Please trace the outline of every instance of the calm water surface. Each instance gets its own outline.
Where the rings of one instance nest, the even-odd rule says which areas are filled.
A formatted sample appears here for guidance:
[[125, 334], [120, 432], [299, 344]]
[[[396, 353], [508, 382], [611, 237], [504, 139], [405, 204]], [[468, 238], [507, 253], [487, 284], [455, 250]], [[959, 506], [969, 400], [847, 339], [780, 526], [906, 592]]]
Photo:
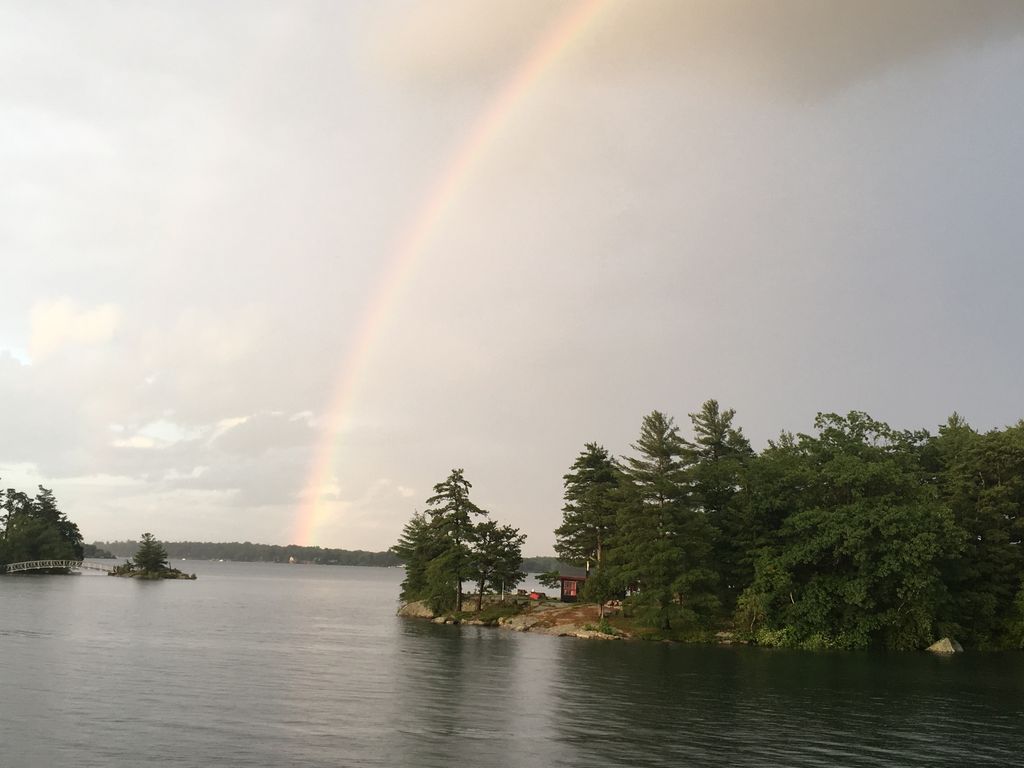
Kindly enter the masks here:
[[188, 562], [201, 578], [195, 582], [146, 583], [96, 576], [0, 578], [0, 767], [135, 766], [147, 760], [163, 766], [824, 766], [1024, 766], [1024, 656], [970, 654], [946, 660], [922, 654], [843, 655], [588, 641], [521, 634], [485, 628], [439, 626], [394, 617], [400, 569]]

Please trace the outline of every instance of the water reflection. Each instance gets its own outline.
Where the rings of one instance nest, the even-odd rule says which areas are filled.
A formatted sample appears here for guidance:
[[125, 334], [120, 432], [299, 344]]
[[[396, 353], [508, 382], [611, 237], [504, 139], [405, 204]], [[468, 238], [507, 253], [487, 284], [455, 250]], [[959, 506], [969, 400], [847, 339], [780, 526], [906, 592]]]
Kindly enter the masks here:
[[[660, 647], [587, 643], [574, 647], [560, 667], [556, 694], [565, 702], [566, 714], [578, 727], [557, 734], [580, 757], [573, 765], [645, 765], [762, 766], [767, 764], [798, 766], [910, 766], [1011, 764], [1018, 758], [1005, 739], [965, 739], [961, 729], [979, 733], [1010, 729], [1024, 736], [1019, 699], [991, 700], [994, 691], [981, 675], [984, 694], [966, 695], [986, 717], [976, 721], [962, 699], [950, 695], [949, 660], [914, 654], [807, 654], [742, 648]], [[955, 721], [956, 736], [947, 737]]]
[[95, 764], [110, 768], [136, 766], [142, 753], [167, 766], [227, 765], [378, 766], [521, 768], [628, 766], [1019, 766], [1019, 745], [1024, 737], [1024, 661], [1020, 654], [969, 654], [949, 660], [918, 654], [812, 654], [551, 638], [487, 628], [440, 626], [393, 616], [401, 572], [373, 569], [190, 563], [200, 574], [199, 581], [144, 584], [94, 577], [0, 580], [0, 765], [4, 768], [72, 768]]

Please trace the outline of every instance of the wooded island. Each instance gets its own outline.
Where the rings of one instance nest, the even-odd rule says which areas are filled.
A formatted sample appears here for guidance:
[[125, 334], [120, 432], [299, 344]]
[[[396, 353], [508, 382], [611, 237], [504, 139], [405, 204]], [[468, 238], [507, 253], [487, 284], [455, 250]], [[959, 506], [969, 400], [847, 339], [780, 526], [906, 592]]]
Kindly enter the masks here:
[[[562, 561], [590, 568], [580, 598], [601, 604], [622, 597], [625, 618], [656, 629], [661, 637], [698, 638], [725, 628], [740, 638], [763, 645], [817, 649], [921, 649], [943, 636], [955, 637], [972, 649], [1024, 648], [1024, 515], [1024, 423], [980, 434], [955, 412], [934, 436], [923, 430], [896, 430], [862, 412], [818, 414], [813, 435], [784, 432], [759, 453], [753, 450], [730, 410], [709, 399], [691, 418], [692, 438], [684, 438], [672, 418], [656, 410], [645, 417], [631, 454], [617, 459], [598, 443], [587, 443], [564, 477], [565, 503], [556, 533], [556, 553]], [[456, 598], [451, 580], [474, 556], [468, 506], [459, 518], [439, 507], [434, 496], [429, 513], [412, 517], [394, 550], [408, 564], [402, 599], [427, 601], [440, 609]]]

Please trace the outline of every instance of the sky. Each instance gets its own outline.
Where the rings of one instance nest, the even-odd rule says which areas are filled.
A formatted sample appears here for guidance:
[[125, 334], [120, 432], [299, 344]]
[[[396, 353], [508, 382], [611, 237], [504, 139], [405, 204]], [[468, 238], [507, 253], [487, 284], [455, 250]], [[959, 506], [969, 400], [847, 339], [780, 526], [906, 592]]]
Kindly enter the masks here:
[[689, 414], [716, 397], [759, 448], [783, 429], [808, 432], [818, 411], [864, 410], [896, 427], [936, 429], [955, 409], [981, 430], [1002, 427], [1023, 417], [1024, 221], [1024, 5], [1018, 2], [750, 0], [536, 0], [121, 2], [15, 2], [0, 6], [0, 471], [5, 488], [50, 487], [88, 541], [133, 538], [148, 530], [164, 540], [252, 541], [382, 550], [452, 468], [464, 468], [475, 502], [528, 535], [526, 554], [549, 554], [561, 515], [563, 475], [587, 441], [626, 455], [647, 412], [666, 411], [689, 435]]

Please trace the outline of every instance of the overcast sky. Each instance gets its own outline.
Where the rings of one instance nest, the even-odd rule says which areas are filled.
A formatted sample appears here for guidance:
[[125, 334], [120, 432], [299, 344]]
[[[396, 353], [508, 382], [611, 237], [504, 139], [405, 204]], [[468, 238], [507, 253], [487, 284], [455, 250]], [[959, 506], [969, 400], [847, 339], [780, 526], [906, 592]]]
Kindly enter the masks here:
[[[451, 467], [464, 467], [478, 503], [528, 533], [527, 554], [549, 554], [560, 517], [562, 476], [587, 440], [624, 454], [653, 408], [672, 414], [689, 435], [687, 414], [711, 396], [738, 412], [737, 421], [758, 447], [784, 429], [809, 430], [816, 411], [864, 410], [899, 427], [936, 428], [955, 408], [983, 430], [1024, 417], [1024, 258], [1024, 2], [637, 1], [594, 8], [589, 20], [506, 114], [391, 298], [381, 303], [399, 242], [478, 119], [573, 3], [537, 2], [46, 2], [0, 5], [0, 474], [6, 487], [50, 486], [88, 541], [133, 537], [290, 543], [313, 500], [323, 512], [309, 543], [384, 550]], [[347, 376], [353, 392], [343, 419], [329, 411]], [[318, 455], [330, 455], [329, 475], [309, 488]]]

